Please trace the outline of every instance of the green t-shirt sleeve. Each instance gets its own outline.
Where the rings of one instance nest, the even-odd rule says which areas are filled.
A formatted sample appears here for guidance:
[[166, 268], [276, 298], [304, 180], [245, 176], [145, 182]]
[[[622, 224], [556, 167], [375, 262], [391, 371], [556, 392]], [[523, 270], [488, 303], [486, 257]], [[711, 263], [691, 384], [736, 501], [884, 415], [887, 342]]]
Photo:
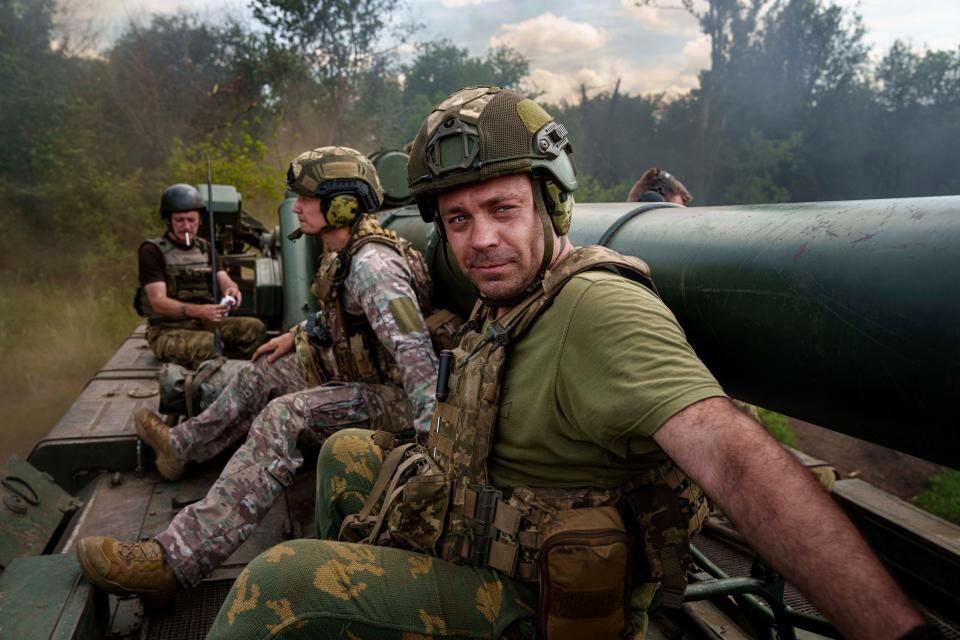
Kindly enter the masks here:
[[559, 407], [565, 418], [565, 428], [576, 432], [566, 434], [575, 440], [589, 440], [621, 456], [653, 450], [657, 447], [650, 438], [668, 419], [681, 410], [705, 398], [725, 395], [715, 378], [695, 354], [674, 316], [658, 297], [645, 287], [610, 274], [592, 273], [582, 276], [593, 282], [577, 292], [579, 296], [562, 340], [556, 386]]

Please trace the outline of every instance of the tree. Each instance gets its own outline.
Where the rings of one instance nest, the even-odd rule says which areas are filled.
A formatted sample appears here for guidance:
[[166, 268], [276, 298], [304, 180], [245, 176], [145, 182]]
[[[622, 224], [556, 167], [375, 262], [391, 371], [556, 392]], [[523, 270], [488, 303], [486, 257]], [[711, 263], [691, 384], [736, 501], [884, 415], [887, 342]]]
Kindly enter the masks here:
[[447, 39], [417, 44], [417, 56], [410, 64], [403, 67], [404, 83], [404, 97], [408, 98], [423, 95], [436, 102], [465, 85], [490, 84], [512, 89], [517, 89], [521, 80], [529, 72], [529, 61], [517, 52], [507, 47], [502, 47], [490, 50], [484, 58], [470, 56], [468, 49], [460, 49]]
[[273, 105], [268, 97], [275, 95], [295, 66], [292, 60], [263, 37], [254, 36], [235, 23], [219, 27], [202, 23], [193, 14], [176, 14], [172, 16], [154, 16], [147, 28], [132, 23], [108, 52], [106, 112], [105, 126], [109, 134], [125, 143], [116, 162], [153, 168], [162, 166], [173, 140], [198, 138], [219, 131], [242, 118], [251, 123], [270, 113]]
[[316, 97], [312, 104], [327, 120], [325, 144], [330, 144], [350, 119], [350, 110], [357, 93], [356, 82], [374, 69], [382, 69], [383, 65], [377, 63], [384, 53], [376, 47], [392, 29], [395, 40], [402, 41], [417, 29], [417, 25], [410, 24], [402, 25], [394, 24], [394, 19], [406, 5], [395, 0], [250, 0], [255, 18], [268, 29], [269, 37], [280, 48], [298, 57], [304, 65], [309, 78], [316, 84]]
[[74, 110], [80, 106], [72, 98], [79, 89], [81, 72], [88, 65], [83, 61], [67, 58], [52, 47], [54, 0], [0, 0], [0, 122], [0, 138], [3, 142], [4, 153], [0, 155], [0, 178], [14, 179], [20, 187], [35, 186], [46, 172], [53, 171], [63, 163], [68, 164], [73, 150], [62, 133]]

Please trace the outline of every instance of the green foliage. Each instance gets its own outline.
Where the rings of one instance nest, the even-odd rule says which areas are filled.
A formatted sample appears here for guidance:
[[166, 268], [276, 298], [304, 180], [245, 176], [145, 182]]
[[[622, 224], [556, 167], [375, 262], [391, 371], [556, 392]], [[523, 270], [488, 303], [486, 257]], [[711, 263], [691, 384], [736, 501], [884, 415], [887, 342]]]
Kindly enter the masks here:
[[261, 221], [268, 222], [266, 212], [272, 212], [282, 199], [285, 189], [283, 171], [267, 161], [267, 145], [242, 132], [234, 136], [226, 136], [216, 140], [209, 138], [188, 145], [178, 138], [173, 141], [167, 163], [168, 183], [183, 182], [193, 184], [206, 183], [208, 171], [207, 161], [209, 157], [214, 182], [218, 184], [229, 184], [235, 186], [242, 195], [245, 209], [252, 213], [260, 211]]
[[914, 500], [922, 508], [938, 516], [955, 523], [960, 524], [960, 471], [945, 468], [943, 471], [934, 475], [929, 478], [929, 488], [917, 496]]
[[578, 173], [578, 187], [574, 195], [575, 199], [582, 202], [625, 202], [630, 189], [633, 185], [633, 181], [626, 181], [615, 183], [609, 186], [602, 183], [591, 175], [582, 172]]
[[657, 114], [663, 104], [663, 96], [629, 96], [620, 94], [617, 89], [589, 97], [583, 88], [578, 103], [551, 107], [548, 111], [568, 128], [578, 165], [606, 185], [617, 186], [629, 180], [630, 186], [616, 199], [625, 200], [629, 188], [649, 166], [663, 162], [662, 145], [656, 144]]
[[492, 50], [484, 57], [472, 57], [467, 49], [461, 49], [447, 39], [417, 44], [417, 55], [411, 63], [403, 67], [404, 79], [404, 99], [424, 95], [434, 104], [458, 89], [467, 85], [490, 84], [517, 89], [521, 80], [529, 72], [529, 64], [526, 58], [510, 48], [503, 47]]
[[241, 119], [245, 128], [253, 135], [260, 120], [276, 106], [268, 99], [296, 67], [288, 55], [280, 52], [263, 37], [251, 33], [237, 24], [215, 26], [203, 23], [193, 14], [178, 14], [171, 16], [154, 16], [147, 27], [131, 26], [114, 44], [108, 54], [104, 76], [105, 90], [100, 96], [106, 116], [103, 123], [105, 137], [118, 144], [116, 152], [121, 163], [149, 169], [163, 167], [174, 138], [188, 140], [201, 138], [228, 128]]
[[803, 138], [799, 132], [795, 132], [786, 139], [778, 140], [767, 139], [759, 132], [754, 130], [738, 143], [735, 158], [732, 164], [733, 176], [725, 193], [727, 202], [741, 204], [788, 202], [791, 194], [785, 187], [781, 186], [784, 182], [783, 177], [789, 174], [797, 165], [794, 152], [801, 144]]
[[768, 430], [775, 439], [788, 446], [795, 446], [796, 438], [791, 428], [787, 417], [773, 411], [757, 407], [758, 414], [761, 422]]

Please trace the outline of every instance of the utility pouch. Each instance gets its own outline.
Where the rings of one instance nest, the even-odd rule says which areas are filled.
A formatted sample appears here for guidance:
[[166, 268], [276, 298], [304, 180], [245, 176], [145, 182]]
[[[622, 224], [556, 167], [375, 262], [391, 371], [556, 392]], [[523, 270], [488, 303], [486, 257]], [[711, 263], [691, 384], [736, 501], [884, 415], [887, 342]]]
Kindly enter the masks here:
[[442, 350], [451, 350], [457, 346], [460, 327], [463, 325], [463, 321], [459, 316], [447, 309], [439, 309], [434, 311], [424, 319], [435, 350], [438, 354]]
[[540, 584], [539, 618], [541, 631], [547, 640], [612, 639], [620, 637], [630, 620], [630, 605], [632, 548], [622, 519], [616, 507], [607, 506], [556, 511], [547, 516], [543, 524], [543, 540], [539, 556]]
[[424, 454], [423, 461], [417, 469], [416, 475], [410, 476], [402, 487], [402, 493], [388, 515], [388, 530], [391, 538], [399, 547], [433, 555], [438, 541], [442, 533], [449, 502], [449, 482], [439, 467], [429, 456]]
[[360, 543], [399, 547], [434, 555], [435, 547], [442, 533], [449, 502], [449, 481], [423, 448], [411, 443], [394, 448], [384, 460], [380, 474], [360, 511], [345, 518], [341, 526], [340, 539], [349, 539], [344, 535], [349, 528], [361, 537]]

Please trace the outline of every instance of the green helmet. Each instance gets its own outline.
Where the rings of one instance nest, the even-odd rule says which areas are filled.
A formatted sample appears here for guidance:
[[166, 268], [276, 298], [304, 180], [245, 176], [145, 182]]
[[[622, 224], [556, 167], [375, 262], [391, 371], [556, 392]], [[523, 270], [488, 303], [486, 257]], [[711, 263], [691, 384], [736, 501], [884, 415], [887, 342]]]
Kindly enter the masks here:
[[384, 193], [376, 169], [367, 157], [358, 151], [347, 147], [327, 146], [304, 152], [291, 162], [286, 177], [287, 188], [300, 195], [321, 198], [326, 219], [332, 227], [339, 228], [351, 225], [359, 214], [376, 211], [383, 201]]
[[572, 192], [577, 188], [576, 169], [567, 130], [536, 103], [509, 90], [493, 86], [470, 86], [457, 91], [438, 105], [425, 120], [414, 140], [407, 169], [409, 185], [417, 201], [422, 217], [429, 222], [436, 219], [436, 194], [447, 189], [504, 175], [519, 173], [531, 173], [535, 199], [542, 215], [548, 215], [557, 235], [565, 235], [569, 228], [573, 204]]

